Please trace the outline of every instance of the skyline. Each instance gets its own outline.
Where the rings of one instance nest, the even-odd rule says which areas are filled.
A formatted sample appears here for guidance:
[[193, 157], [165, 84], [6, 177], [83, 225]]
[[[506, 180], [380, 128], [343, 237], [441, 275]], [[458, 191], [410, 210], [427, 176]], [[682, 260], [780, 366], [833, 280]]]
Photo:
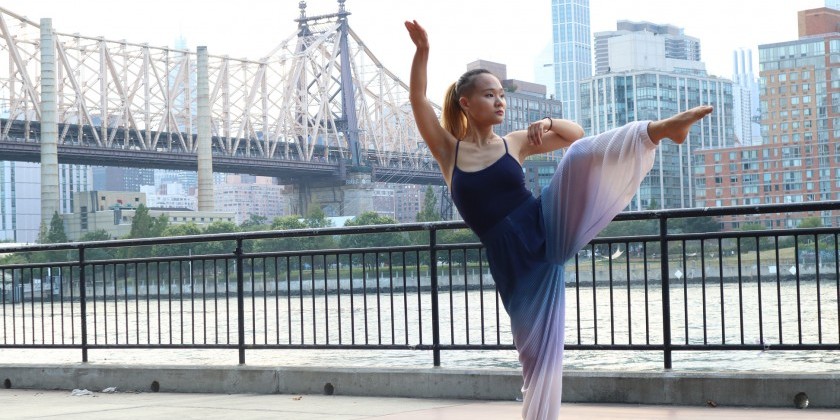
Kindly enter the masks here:
[[[534, 67], [538, 56], [551, 42], [551, 0], [522, 0], [490, 7], [478, 0], [463, 0], [454, 4], [445, 0], [428, 0], [421, 5], [396, 4], [383, 0], [347, 0], [346, 8], [350, 13], [350, 26], [383, 64], [407, 83], [413, 48], [402, 24], [406, 19], [416, 19], [429, 30], [432, 50], [429, 66], [429, 98], [438, 103], [446, 87], [464, 71], [467, 63], [481, 59], [507, 64], [509, 78], [534, 81]], [[161, 0], [149, 0], [142, 7], [103, 0], [80, 0], [73, 2], [54, 0], [27, 1], [11, 0], [1, 7], [38, 23], [41, 18], [52, 18], [54, 31], [67, 34], [76, 33], [86, 36], [172, 47], [182, 36], [191, 50], [200, 45], [207, 46], [210, 54], [257, 60], [295, 32], [299, 11], [297, 2], [270, 2], [266, 0], [241, 0], [235, 8], [220, 0], [165, 2]], [[746, 47], [753, 50], [754, 71], [757, 76], [758, 45], [798, 39], [796, 11], [825, 6], [824, 0], [772, 1], [746, 0], [734, 3], [721, 0], [709, 0], [696, 8], [675, 8], [668, 0], [648, 0], [633, 3], [619, 0], [590, 0], [592, 33], [614, 30], [617, 20], [646, 21], [659, 24], [670, 24], [684, 29], [686, 35], [698, 38], [701, 43], [701, 57], [710, 75], [732, 78], [732, 51]], [[334, 13], [338, 8], [336, 0], [308, 0], [307, 15]], [[227, 20], [227, 26], [222, 31], [216, 23]], [[749, 19], [760, 9], [762, 18]], [[154, 22], [152, 29], [144, 22]]]

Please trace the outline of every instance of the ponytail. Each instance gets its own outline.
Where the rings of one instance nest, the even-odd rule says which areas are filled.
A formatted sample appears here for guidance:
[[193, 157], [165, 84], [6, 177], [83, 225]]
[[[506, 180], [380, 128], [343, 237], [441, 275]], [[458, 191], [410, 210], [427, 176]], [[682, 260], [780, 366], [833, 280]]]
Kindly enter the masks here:
[[476, 76], [483, 74], [492, 74], [489, 70], [479, 68], [468, 71], [461, 76], [456, 83], [451, 84], [446, 92], [443, 105], [442, 116], [442, 127], [457, 139], [463, 139], [467, 134], [469, 130], [469, 123], [465, 113], [461, 108], [459, 101], [460, 97], [472, 93], [474, 86]]
[[447, 90], [444, 99], [442, 113], [442, 122], [443, 128], [453, 135], [457, 139], [463, 139], [466, 135], [468, 122], [466, 116], [460, 106], [455, 83], [452, 83]]

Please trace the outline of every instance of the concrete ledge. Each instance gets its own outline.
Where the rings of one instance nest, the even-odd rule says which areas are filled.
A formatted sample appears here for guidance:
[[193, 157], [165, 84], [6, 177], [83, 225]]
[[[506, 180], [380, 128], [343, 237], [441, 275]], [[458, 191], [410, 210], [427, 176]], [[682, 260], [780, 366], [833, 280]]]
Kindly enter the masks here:
[[[465, 370], [438, 368], [348, 368], [218, 366], [120, 366], [79, 364], [61, 365], [0, 365], [0, 383], [9, 388], [43, 389], [71, 389], [80, 388], [98, 391], [111, 386], [124, 391], [156, 392], [325, 394], [394, 397], [499, 400], [513, 400], [520, 397], [521, 378], [518, 370]], [[840, 408], [840, 374], [732, 373], [700, 372], [642, 372], [566, 371], [563, 398], [567, 402], [653, 404], [699, 406], [711, 401], [720, 406], [794, 407], [794, 395], [803, 392], [807, 394], [812, 408]]]
[[572, 402], [660, 404], [693, 406], [704, 405], [709, 401], [722, 406], [777, 407], [794, 407], [794, 396], [803, 391], [809, 399], [809, 407], [828, 408], [840, 408], [840, 374], [823, 373], [811, 374], [734, 372], [730, 373], [708, 372], [617, 372], [567, 371], [564, 376], [563, 400]]

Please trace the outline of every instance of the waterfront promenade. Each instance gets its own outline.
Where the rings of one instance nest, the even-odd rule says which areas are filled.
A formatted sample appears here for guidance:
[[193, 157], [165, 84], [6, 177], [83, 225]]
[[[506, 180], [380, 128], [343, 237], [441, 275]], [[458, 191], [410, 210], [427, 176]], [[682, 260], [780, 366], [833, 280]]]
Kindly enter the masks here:
[[[145, 418], [164, 419], [231, 419], [346, 420], [367, 419], [390, 420], [460, 420], [479, 419], [486, 420], [519, 419], [520, 402], [510, 401], [455, 400], [285, 394], [189, 394], [167, 393], [95, 393], [83, 396], [73, 396], [71, 391], [0, 389], [0, 419], [105, 419], [112, 420]], [[821, 409], [709, 407], [567, 403], [563, 407], [562, 419], [704, 419], [714, 415], [716, 420], [739, 419], [799, 419], [816, 420], [840, 418], [840, 410]]]
[[[144, 418], [167, 419], [308, 419], [494, 420], [519, 418], [521, 376], [517, 370], [462, 370], [439, 368], [336, 368], [221, 366], [150, 366], [102, 365], [81, 363], [64, 365], [0, 364], [0, 419], [129, 419]], [[644, 372], [598, 372], [569, 370], [564, 376], [564, 419], [704, 419], [710, 416], [720, 419], [840, 419], [840, 375], [829, 373], [815, 374]], [[796, 410], [794, 400], [799, 392], [808, 393], [809, 407]], [[86, 390], [85, 395], [74, 395], [74, 390]], [[113, 387], [117, 392], [103, 392]]]

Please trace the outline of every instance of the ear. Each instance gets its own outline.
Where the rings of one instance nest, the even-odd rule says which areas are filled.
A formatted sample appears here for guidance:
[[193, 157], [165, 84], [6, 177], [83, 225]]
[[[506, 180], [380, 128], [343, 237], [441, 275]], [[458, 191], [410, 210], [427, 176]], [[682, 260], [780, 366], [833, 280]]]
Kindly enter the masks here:
[[464, 110], [468, 109], [469, 105], [469, 102], [467, 98], [463, 96], [461, 97], [460, 97], [458, 102], [463, 111]]

